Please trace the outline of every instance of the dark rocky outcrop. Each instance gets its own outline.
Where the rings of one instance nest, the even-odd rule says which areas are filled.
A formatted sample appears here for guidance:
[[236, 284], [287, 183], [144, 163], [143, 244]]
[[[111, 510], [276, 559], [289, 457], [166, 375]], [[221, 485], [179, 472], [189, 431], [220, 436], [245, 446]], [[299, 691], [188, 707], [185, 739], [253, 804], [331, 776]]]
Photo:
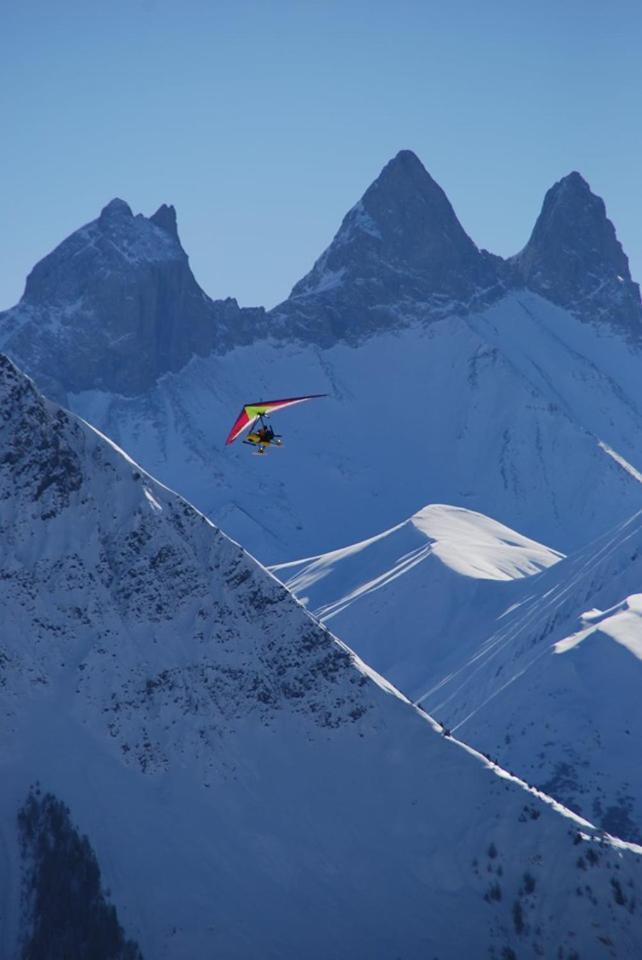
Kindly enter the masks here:
[[37, 788], [32, 790], [19, 812], [18, 821], [24, 867], [23, 904], [27, 928], [20, 955], [21, 960], [65, 960], [85, 958], [93, 960], [144, 960], [135, 942], [126, 939], [113, 905], [109, 903], [102, 888], [99, 865], [87, 837], [80, 835], [71, 821], [69, 809], [51, 793], [42, 795]]
[[212, 302], [197, 285], [178, 237], [174, 207], [163, 206], [150, 218], [133, 214], [126, 202], [115, 198], [104, 208], [98, 219], [78, 230], [35, 266], [28, 278], [24, 295], [18, 306], [0, 317], [4, 349], [52, 396], [64, 400], [65, 394], [94, 389], [134, 396], [148, 389], [165, 373], [180, 370], [190, 358], [251, 340], [260, 332], [265, 315], [263, 309], [241, 309], [233, 298]]
[[20, 304], [0, 316], [0, 347], [26, 370], [49, 395], [65, 403], [69, 394], [93, 389], [130, 397], [146, 393], [163, 374], [180, 371], [194, 355], [222, 354], [232, 348], [270, 336], [283, 341], [297, 340], [327, 347], [339, 341], [356, 344], [372, 334], [416, 322], [425, 323], [483, 308], [513, 289], [528, 288], [589, 322], [605, 322], [637, 340], [642, 330], [642, 311], [639, 288], [631, 279], [628, 263], [602, 202], [578, 173], [571, 173], [548, 191], [530, 240], [521, 253], [507, 261], [477, 248], [460, 224], [446, 195], [412, 151], [404, 150], [392, 159], [345, 217], [333, 241], [306, 276], [295, 285], [289, 298], [267, 314], [262, 308], [241, 309], [233, 298], [213, 301], [198, 287], [179, 239], [174, 207], [163, 204], [150, 218], [134, 214], [125, 201], [113, 199], [96, 220], [75, 232], [32, 269]]
[[293, 329], [299, 335], [325, 344], [341, 338], [353, 342], [371, 332], [415, 318], [429, 319], [468, 309], [471, 305], [489, 302], [501, 294], [505, 268], [501, 259], [477, 248], [461, 226], [446, 195], [411, 151], [405, 149], [389, 162], [358, 203], [347, 213], [335, 238], [307, 276], [296, 284], [289, 299], [273, 311], [276, 326]]
[[618, 327], [636, 338], [642, 333], [642, 311], [639, 286], [632, 281], [627, 258], [617, 237], [613, 224], [608, 218], [603, 200], [591, 192], [589, 185], [578, 172], [572, 172], [557, 183], [548, 191], [528, 244], [513, 260], [525, 287], [590, 321], [605, 321]]

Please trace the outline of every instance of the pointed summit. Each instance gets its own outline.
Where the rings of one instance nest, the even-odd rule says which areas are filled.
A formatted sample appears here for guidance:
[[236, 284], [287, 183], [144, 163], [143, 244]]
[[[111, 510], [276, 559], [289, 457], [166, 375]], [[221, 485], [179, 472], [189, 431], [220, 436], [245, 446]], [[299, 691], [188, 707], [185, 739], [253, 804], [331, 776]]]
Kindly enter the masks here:
[[415, 318], [441, 316], [467, 305], [481, 292], [497, 286], [499, 277], [498, 260], [479, 250], [463, 229], [447, 197], [411, 150], [401, 150], [384, 168], [359, 201], [346, 215], [334, 239], [307, 276], [295, 285], [289, 301], [277, 308], [278, 315], [300, 309], [304, 300], [306, 316], [314, 312], [317, 320], [307, 324], [307, 332], [330, 339], [355, 337], [375, 329], [388, 327]]
[[561, 306], [570, 309], [588, 319], [601, 319], [623, 326], [636, 335], [642, 333], [642, 312], [638, 285], [632, 282], [627, 258], [617, 238], [614, 226], [607, 216], [604, 200], [592, 193], [589, 184], [575, 170], [555, 184], [548, 191], [528, 244], [514, 260], [519, 269], [526, 286]]
[[558, 262], [560, 255], [565, 259], [572, 255], [574, 260], [593, 270], [597, 268], [601, 274], [609, 269], [626, 280], [630, 280], [628, 261], [616, 236], [614, 226], [607, 217], [604, 201], [592, 193], [589, 185], [579, 173], [574, 171], [552, 186], [546, 194], [541, 212], [537, 220], [528, 244], [520, 257], [525, 269], [531, 271], [531, 264], [540, 257]]
[[27, 279], [24, 299], [32, 303], [66, 303], [72, 300], [77, 301], [85, 295], [88, 275], [100, 275], [102, 285], [108, 284], [115, 275], [129, 272], [147, 265], [185, 260], [185, 255], [178, 243], [165, 232], [159, 233], [143, 215], [134, 216], [128, 204], [120, 198], [114, 198], [102, 210], [98, 218], [74, 232], [33, 268]]
[[249, 336], [263, 311], [241, 310], [235, 301], [212, 301], [200, 289], [190, 269], [188, 259], [179, 242], [174, 208], [163, 204], [151, 218], [133, 214], [128, 204], [116, 197], [101, 212], [98, 218], [77, 230], [34, 267], [27, 280], [25, 293], [19, 305], [0, 316], [0, 344], [49, 394], [66, 403], [66, 394], [91, 390], [111, 391], [125, 395], [136, 395], [151, 387], [162, 373], [180, 370], [194, 354], [203, 356], [233, 336], [237, 339]]
[[412, 150], [405, 149], [400, 151], [385, 165], [380, 174], [367, 191], [365, 197], [373, 191], [391, 189], [395, 191], [404, 189], [415, 190], [422, 194], [433, 193], [448, 203], [447, 199], [439, 186], [432, 178], [416, 154]]
[[113, 218], [132, 218], [133, 214], [129, 205], [123, 200], [119, 198], [113, 198], [102, 210], [100, 216], [101, 221]]
[[405, 296], [445, 295], [462, 298], [474, 284], [481, 267], [481, 254], [461, 226], [447, 197], [412, 151], [402, 150], [388, 163], [360, 200], [347, 214], [331, 246], [327, 249], [308, 276], [294, 287], [293, 296], [314, 292], [326, 287], [328, 273], [336, 274], [342, 271], [343, 277], [361, 281], [381, 281], [382, 273], [395, 274], [395, 294]]
[[176, 212], [173, 205], [162, 204], [154, 214], [150, 218], [151, 221], [164, 230], [178, 242], [180, 242], [178, 233]]

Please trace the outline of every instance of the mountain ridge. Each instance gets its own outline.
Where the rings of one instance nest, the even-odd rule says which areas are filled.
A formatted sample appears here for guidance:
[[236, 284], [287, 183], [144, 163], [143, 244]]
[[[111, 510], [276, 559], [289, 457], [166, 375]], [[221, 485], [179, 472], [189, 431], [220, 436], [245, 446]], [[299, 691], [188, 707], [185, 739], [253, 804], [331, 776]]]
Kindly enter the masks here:
[[[183, 493], [268, 563], [329, 551], [391, 526], [429, 502], [448, 502], [494, 516], [524, 534], [567, 553], [637, 509], [642, 429], [642, 398], [638, 368], [641, 352], [631, 317], [618, 320], [616, 297], [612, 316], [596, 322], [595, 311], [578, 312], [571, 273], [564, 308], [520, 285], [515, 264], [487, 257], [466, 235], [445, 195], [413, 153], [402, 151], [385, 169], [348, 216], [321, 261], [336, 256], [328, 286], [293, 296], [286, 311], [240, 310], [234, 300], [213, 304], [197, 286], [175, 234], [175, 213], [164, 205], [150, 218], [135, 216], [122, 200], [87, 227], [98, 248], [80, 230], [33, 271], [43, 290], [58, 289], [60, 304], [24, 302], [0, 317], [0, 344], [45, 390], [129, 449], [154, 474]], [[306, 394], [329, 393], [322, 409], [284, 415], [296, 444], [279, 452], [262, 474], [263, 500], [237, 448], [222, 448], [234, 411], [249, 398]], [[579, 176], [572, 175], [563, 189], [609, 239], [616, 244], [602, 206]], [[575, 458], [581, 503], [561, 469], [560, 450]], [[349, 529], [333, 522], [335, 495], [350, 515]], [[136, 238], [156, 259], [131, 264]], [[329, 517], [310, 516], [309, 499], [330, 504]], [[181, 305], [194, 303], [201, 320], [191, 324]], [[442, 291], [416, 300], [416, 283]], [[565, 214], [566, 229], [576, 233], [583, 220]], [[184, 287], [165, 274], [168, 254], [170, 269], [185, 279]], [[89, 258], [89, 273], [73, 254], [78, 249]], [[407, 478], [400, 494], [394, 466]], [[539, 256], [539, 240], [528, 249]], [[392, 367], [399, 371], [390, 390]], [[392, 488], [400, 499], [393, 510]], [[464, 292], [454, 289], [464, 276]], [[377, 483], [364, 479], [370, 469]]]
[[464, 651], [448, 677], [436, 677], [418, 700], [479, 746], [556, 796], [573, 809], [592, 816], [605, 828], [635, 839], [642, 837], [642, 784], [638, 771], [634, 733], [642, 721], [637, 693], [640, 674], [640, 626], [637, 597], [642, 551], [642, 514], [638, 512], [607, 534], [535, 577], [525, 589], [516, 589], [513, 606], [494, 622], [489, 622], [475, 649]]
[[193, 356], [221, 355], [237, 346], [268, 338], [295, 340], [326, 348], [342, 341], [354, 345], [377, 333], [485, 309], [512, 291], [528, 288], [590, 323], [610, 324], [637, 343], [641, 339], [642, 307], [638, 285], [631, 280], [627, 260], [602, 202], [575, 171], [549, 189], [529, 241], [521, 252], [507, 260], [478, 248], [462, 228], [447, 197], [412, 151], [402, 150], [389, 162], [344, 219], [334, 239], [307, 275], [295, 283], [289, 298], [267, 313], [261, 308], [239, 308], [234, 298], [212, 301], [196, 284], [179, 238], [174, 207], [163, 204], [148, 220], [117, 198], [106, 205], [99, 217], [67, 238], [31, 270], [21, 302], [0, 315], [0, 347], [14, 357], [50, 393], [64, 402], [65, 394], [101, 388], [129, 396], [144, 394], [164, 373], [180, 371]]
[[411, 520], [368, 541], [319, 557], [278, 565], [272, 570], [318, 618], [338, 633], [351, 648], [459, 736], [579, 813], [596, 820], [603, 828], [633, 841], [642, 838], [642, 782], [637, 768], [635, 732], [642, 724], [637, 692], [642, 660], [642, 599], [639, 588], [642, 547], [642, 512], [582, 549], [563, 558], [476, 514], [464, 515], [460, 530], [460, 510], [431, 504], [415, 518], [424, 524], [410, 539]]
[[240, 308], [233, 298], [212, 302], [198, 286], [179, 238], [174, 208], [163, 204], [150, 218], [134, 214], [126, 202], [116, 197], [105, 206], [98, 217], [70, 235], [34, 267], [27, 278], [24, 294], [17, 307], [0, 315], [0, 341], [49, 394], [64, 402], [67, 394], [94, 387], [129, 396], [143, 394], [165, 373], [182, 369], [193, 355], [205, 355], [231, 338], [240, 343], [260, 329], [266, 313], [260, 308]]
[[474, 638], [484, 639], [483, 629], [522, 594], [511, 589], [518, 581], [537, 579], [537, 574], [563, 559], [560, 554], [477, 512], [441, 504], [430, 504], [406, 521], [363, 542], [320, 556], [274, 565], [270, 569], [318, 619], [338, 634], [354, 651], [414, 701], [429, 685], [428, 677], [447, 675], [466, 650], [474, 649]]
[[[45, 399], [11, 363], [0, 359], [0, 514], [9, 550], [1, 557], [0, 594], [3, 611], [0, 764], [6, 789], [0, 793], [0, 900], [8, 911], [0, 936], [7, 956], [14, 955], [27, 932], [17, 896], [33, 865], [21, 859], [16, 816], [36, 784], [65, 805], [79, 833], [88, 836], [119, 921], [145, 957], [221, 956], [241, 960], [261, 949], [262, 956], [325, 958], [416, 956], [419, 950], [451, 960], [479, 952], [528, 950], [535, 955], [592, 951], [597, 937], [606, 938], [623, 957], [641, 949], [636, 899], [641, 848], [606, 836], [460, 743], [442, 735], [435, 724], [314, 621], [279, 583], [186, 502], [156, 481], [89, 426]], [[585, 876], [576, 861], [584, 854], [591, 884], [576, 892]]]

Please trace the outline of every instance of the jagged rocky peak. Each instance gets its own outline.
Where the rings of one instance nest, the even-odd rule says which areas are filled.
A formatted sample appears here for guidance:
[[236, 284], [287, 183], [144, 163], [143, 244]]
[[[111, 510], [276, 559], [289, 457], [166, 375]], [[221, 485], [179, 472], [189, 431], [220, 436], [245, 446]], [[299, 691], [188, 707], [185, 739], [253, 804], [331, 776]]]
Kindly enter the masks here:
[[[446, 195], [411, 150], [402, 150], [384, 168], [359, 201], [346, 215], [333, 241], [315, 264], [311, 272], [293, 287], [290, 301], [276, 309], [277, 315], [305, 308], [309, 328], [314, 334], [314, 324], [325, 324], [329, 335], [349, 338], [417, 316], [436, 318], [498, 286], [502, 271], [501, 259], [479, 250], [463, 229]], [[310, 304], [312, 296], [318, 302], [311, 313]]]
[[[85, 295], [90, 287], [94, 290], [114, 286], [113, 276], [125, 277], [152, 265], [178, 261], [186, 263], [187, 258], [180, 245], [174, 221], [174, 231], [168, 230], [163, 222], [158, 223], [141, 215], [134, 216], [127, 202], [115, 197], [102, 210], [98, 218], [75, 231], [34, 267], [27, 279], [24, 300], [33, 303], [66, 303]], [[158, 213], [162, 222], [166, 216], [161, 208]]]
[[552, 186], [546, 194], [542, 209], [527, 245], [514, 260], [527, 287], [556, 303], [590, 319], [609, 321], [635, 335], [642, 333], [642, 313], [639, 288], [631, 279], [628, 260], [616, 235], [615, 228], [607, 216], [604, 201], [592, 192], [588, 182], [575, 170]]
[[162, 205], [151, 218], [134, 213], [125, 201], [116, 197], [104, 207], [98, 218], [73, 233], [31, 270], [20, 305], [0, 316], [0, 347], [12, 356], [48, 394], [65, 403], [68, 394], [95, 389], [136, 396], [150, 388], [162, 374], [179, 370], [195, 355], [203, 355], [252, 337], [264, 311], [241, 310], [235, 301], [211, 301], [196, 282], [179, 239], [174, 206]]
[[338, 236], [344, 242], [360, 233], [379, 242], [382, 254], [414, 266], [431, 268], [437, 256], [442, 262], [456, 254], [460, 256], [474, 256], [479, 252], [461, 226], [449, 201], [441, 187], [435, 182], [412, 151], [403, 150], [388, 163], [357, 205], [347, 215]]
[[100, 218], [103, 222], [111, 218], [120, 217], [134, 217], [131, 209], [127, 202], [117, 197], [109, 202], [101, 211]]
[[411, 150], [403, 150], [392, 159], [356, 205], [349, 211], [332, 243], [315, 265], [311, 273], [294, 287], [293, 297], [330, 289], [332, 280], [344, 279], [380, 281], [383, 274], [393, 296], [445, 295], [465, 299], [477, 283], [487, 284], [495, 279], [490, 259], [481, 253], [463, 229], [445, 193], [429, 174], [417, 156]]
[[172, 237], [179, 241], [176, 212], [173, 205], [162, 204], [150, 219], [154, 223], [166, 231]]
[[344, 243], [359, 238], [379, 241], [382, 252], [409, 263], [421, 264], [425, 259], [428, 248], [442, 231], [455, 248], [469, 252], [476, 249], [463, 230], [444, 192], [429, 174], [414, 153], [405, 149], [389, 162], [355, 207], [347, 215], [336, 239]]

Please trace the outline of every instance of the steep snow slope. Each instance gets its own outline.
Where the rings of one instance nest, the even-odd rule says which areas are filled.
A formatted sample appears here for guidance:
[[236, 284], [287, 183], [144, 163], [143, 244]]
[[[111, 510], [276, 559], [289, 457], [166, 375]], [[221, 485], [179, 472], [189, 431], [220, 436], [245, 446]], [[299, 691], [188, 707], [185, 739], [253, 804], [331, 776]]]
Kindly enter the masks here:
[[[642, 679], [642, 624], [639, 599], [642, 547], [642, 518], [638, 515], [594, 544], [559, 563], [559, 555], [467, 510], [432, 505], [403, 524], [359, 544], [315, 558], [274, 566], [273, 570], [311, 610], [362, 657], [441, 721], [507, 766], [607, 828], [634, 840], [642, 836], [642, 786], [636, 730], [642, 725], [639, 690]], [[553, 568], [539, 576], [529, 576], [546, 567]]]
[[[92, 391], [69, 398], [73, 409], [102, 429], [172, 487], [180, 490], [263, 560], [274, 562], [323, 553], [367, 538], [417, 511], [427, 502], [447, 502], [481, 512], [564, 552], [608, 528], [642, 505], [642, 489], [637, 474], [610, 456], [602, 443], [642, 470], [642, 378], [636, 378], [640, 359], [616, 333], [588, 326], [533, 294], [510, 295], [485, 312], [370, 337], [356, 349], [340, 343], [325, 350], [310, 346], [264, 342], [232, 350], [222, 357], [195, 358], [182, 372], [167, 375], [146, 396], [126, 399]], [[285, 447], [263, 459], [252, 458], [241, 444], [225, 449], [224, 439], [243, 400], [300, 393], [329, 392], [329, 399], [275, 416], [276, 427], [285, 434]]]
[[101, 436], [46, 401], [6, 360], [0, 360], [0, 518], [4, 532], [0, 592], [3, 625], [0, 694], [3, 728], [0, 744], [0, 894], [3, 956], [14, 956], [20, 932], [20, 863], [15, 814], [35, 779], [70, 806], [73, 819], [90, 838], [123, 926], [148, 958], [345, 958], [504, 956], [636, 956], [642, 948], [637, 911], [641, 849], [607, 839], [433, 729], [432, 724], [315, 623], [281, 586], [192, 507], [155, 482]]
[[483, 642], [463, 647], [463, 655], [450, 671], [437, 671], [418, 701], [467, 739], [572, 807], [622, 835], [634, 838], [642, 836], [642, 772], [639, 761], [639, 732], [642, 727], [640, 699], [642, 632], [639, 597], [642, 574], [642, 514], [638, 514], [612, 532], [533, 579], [522, 583], [510, 609], [489, 629]]
[[274, 566], [272, 570], [315, 615], [355, 650], [360, 656], [412, 698], [424, 692], [430, 679], [447, 672], [448, 664], [460, 664], [464, 650], [484, 638], [494, 618], [510, 604], [512, 581], [527, 577], [557, 562], [561, 555], [480, 514], [444, 505], [430, 505], [399, 525], [368, 540], [316, 557]]

